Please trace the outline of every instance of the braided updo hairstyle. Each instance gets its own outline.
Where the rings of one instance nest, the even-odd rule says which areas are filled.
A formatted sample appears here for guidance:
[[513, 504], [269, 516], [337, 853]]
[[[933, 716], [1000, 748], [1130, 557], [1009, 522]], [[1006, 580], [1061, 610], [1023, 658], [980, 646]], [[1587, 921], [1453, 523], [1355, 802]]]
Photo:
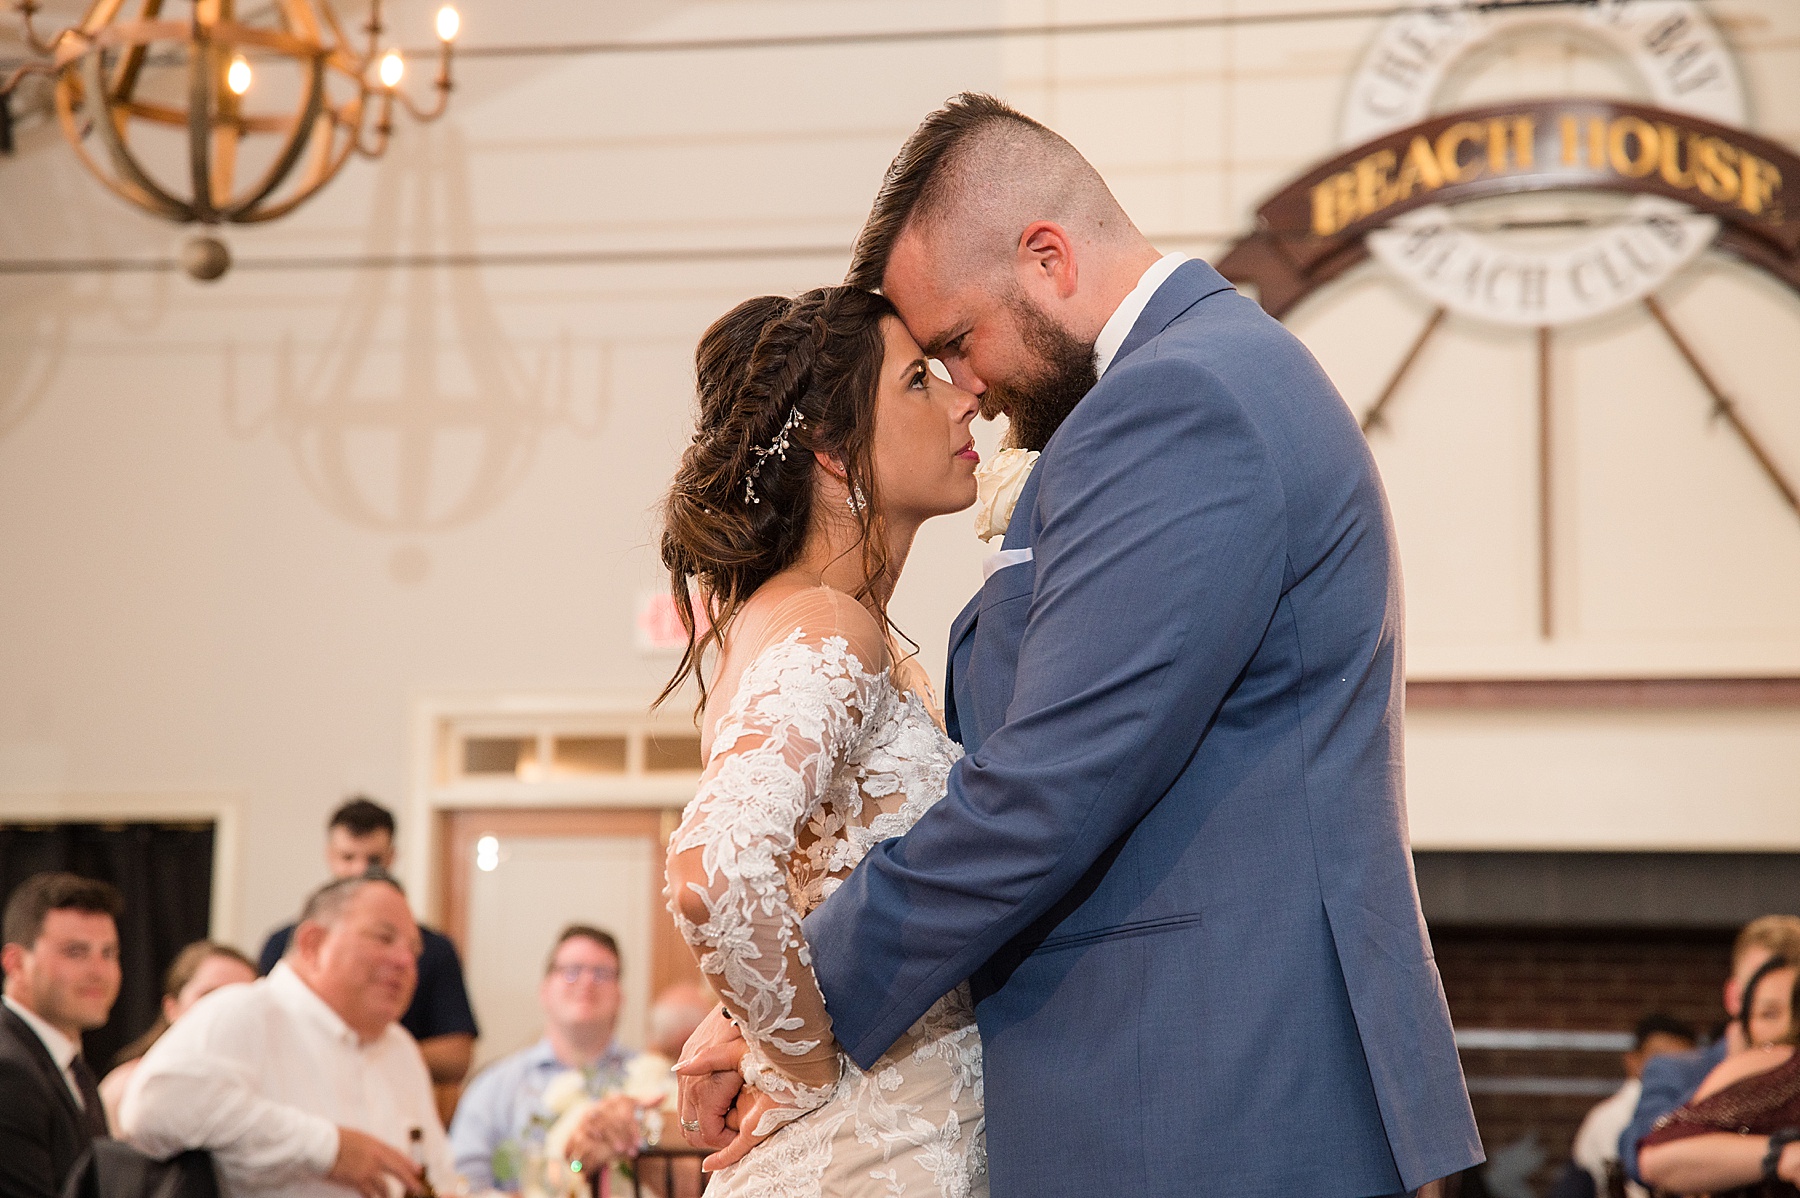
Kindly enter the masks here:
[[[697, 427], [662, 506], [661, 556], [671, 575], [673, 600], [687, 634], [687, 645], [675, 673], [656, 701], [660, 705], [692, 675], [705, 704], [707, 685], [700, 666], [706, 649], [719, 645], [724, 631], [756, 589], [796, 561], [814, 522], [817, 450], [842, 462], [850, 492], [865, 501], [847, 508], [860, 525], [865, 574], [871, 581], [856, 598], [867, 599], [887, 566], [879, 522], [871, 457], [877, 392], [885, 348], [882, 318], [896, 314], [886, 298], [853, 287], [836, 286], [812, 290], [792, 299], [766, 295], [742, 302], [708, 329], [696, 347]], [[705, 621], [696, 620], [696, 599]]]

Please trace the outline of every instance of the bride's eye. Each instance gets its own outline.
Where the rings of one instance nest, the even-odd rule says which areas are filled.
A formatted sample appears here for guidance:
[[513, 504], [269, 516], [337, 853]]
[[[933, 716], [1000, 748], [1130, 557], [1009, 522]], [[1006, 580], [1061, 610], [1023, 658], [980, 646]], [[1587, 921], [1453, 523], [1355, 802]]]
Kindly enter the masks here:
[[929, 371], [922, 365], [916, 370], [909, 383], [909, 387], [913, 389], [926, 389]]

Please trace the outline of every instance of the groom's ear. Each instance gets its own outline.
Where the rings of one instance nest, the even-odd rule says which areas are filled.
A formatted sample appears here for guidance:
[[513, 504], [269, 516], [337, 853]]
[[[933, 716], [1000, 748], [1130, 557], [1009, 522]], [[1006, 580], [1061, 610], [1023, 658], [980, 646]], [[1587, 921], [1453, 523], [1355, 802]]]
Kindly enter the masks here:
[[1025, 282], [1047, 287], [1060, 299], [1068, 299], [1076, 292], [1078, 271], [1072, 239], [1062, 225], [1049, 221], [1037, 221], [1028, 225], [1021, 234], [1018, 245], [1018, 266]]

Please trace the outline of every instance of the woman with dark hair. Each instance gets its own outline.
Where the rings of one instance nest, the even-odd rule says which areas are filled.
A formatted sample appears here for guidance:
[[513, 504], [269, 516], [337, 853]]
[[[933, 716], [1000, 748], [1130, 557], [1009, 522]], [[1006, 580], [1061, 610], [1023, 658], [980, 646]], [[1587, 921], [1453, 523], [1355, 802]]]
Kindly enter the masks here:
[[1744, 1045], [1753, 1048], [1783, 1042], [1792, 1026], [1792, 999], [1796, 984], [1800, 982], [1800, 969], [1780, 955], [1769, 959], [1752, 974], [1743, 987], [1738, 1018]]
[[[1726, 1057], [1707, 1077], [1690, 1101], [1661, 1119], [1640, 1144], [1638, 1162], [1642, 1178], [1661, 1193], [1710, 1194], [1714, 1198], [1756, 1198], [1800, 1195], [1800, 1080], [1799, 1029], [1790, 1017], [1785, 1028], [1771, 1039]], [[1755, 990], [1785, 989], [1786, 1007], [1791, 1011], [1799, 989], [1794, 970], [1778, 958], [1760, 970], [1746, 990], [1742, 1016], [1749, 1031]], [[1765, 1037], [1776, 1029], [1757, 1029]]]
[[187, 945], [176, 956], [165, 973], [160, 1013], [149, 1029], [121, 1050], [115, 1059], [114, 1066], [98, 1086], [110, 1127], [119, 1127], [118, 1114], [125, 1091], [143, 1056], [174, 1022], [205, 995], [224, 986], [255, 981], [258, 975], [254, 964], [234, 947], [203, 939]]
[[969, 431], [978, 401], [939, 375], [882, 297], [847, 286], [744, 302], [707, 331], [697, 348], [698, 426], [664, 504], [662, 549], [689, 644], [663, 699], [694, 680], [707, 765], [697, 794], [669, 845], [668, 892], [677, 923], [746, 1042], [740, 1142], [708, 1162], [722, 1166], [708, 1195], [985, 1195], [979, 1042], [966, 985], [948, 994], [866, 1074], [839, 1052], [806, 951], [801, 919], [834, 889], [875, 842], [902, 833], [940, 796], [959, 750], [938, 725], [923, 671], [898, 646], [886, 609], [917, 530], [927, 519], [971, 506], [978, 460]]

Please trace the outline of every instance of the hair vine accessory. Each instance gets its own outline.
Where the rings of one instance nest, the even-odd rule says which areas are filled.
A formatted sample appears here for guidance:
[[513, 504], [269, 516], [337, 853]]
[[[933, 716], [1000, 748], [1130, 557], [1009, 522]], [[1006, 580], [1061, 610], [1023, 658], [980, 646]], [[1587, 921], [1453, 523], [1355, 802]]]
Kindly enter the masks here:
[[747, 472], [745, 480], [745, 504], [761, 504], [761, 498], [755, 491], [755, 482], [770, 457], [776, 457], [784, 461], [791, 446], [790, 435], [791, 431], [805, 422], [805, 418], [797, 404], [790, 411], [780, 430], [767, 447], [752, 446], [751, 451], [758, 458]]

